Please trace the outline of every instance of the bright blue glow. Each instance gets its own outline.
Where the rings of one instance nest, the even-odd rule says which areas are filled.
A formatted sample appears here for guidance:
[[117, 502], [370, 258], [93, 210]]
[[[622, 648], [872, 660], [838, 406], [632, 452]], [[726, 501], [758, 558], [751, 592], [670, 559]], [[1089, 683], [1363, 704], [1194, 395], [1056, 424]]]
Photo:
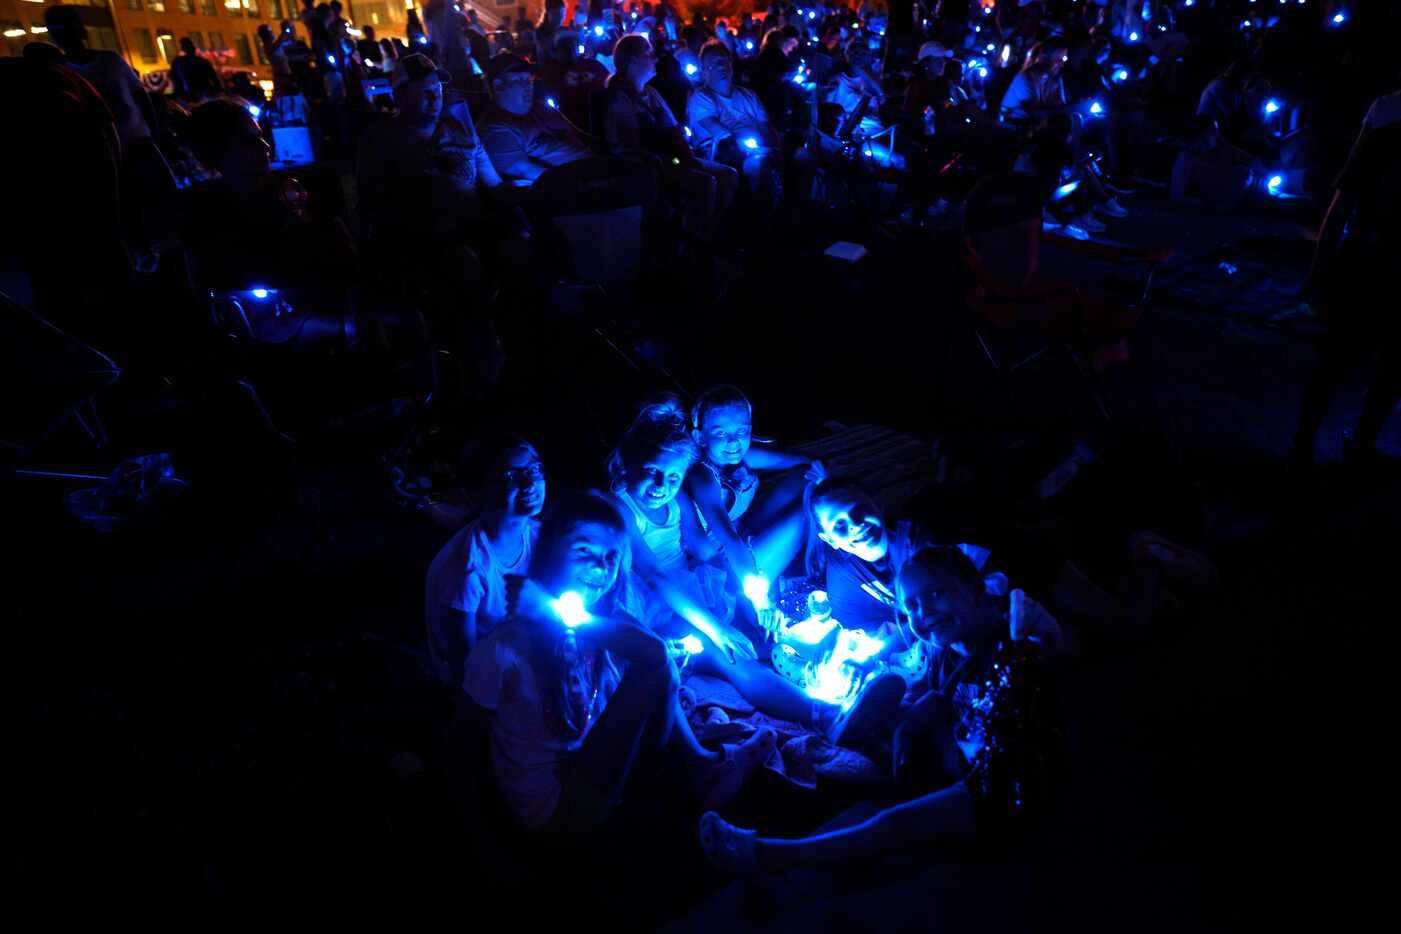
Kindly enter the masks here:
[[1244, 29], [1250, 29], [1252, 25], [1252, 20], [1248, 19], [1243, 20], [1241, 28]]
[[680, 641], [681, 648], [689, 655], [693, 655], [700, 654], [704, 648], [703, 644], [699, 638], [693, 634], [686, 634]]
[[687, 63], [684, 67], [685, 73], [689, 76], [694, 76], [698, 71], [698, 66], [693, 63]]
[[1004, 66], [1009, 63], [1011, 52], [1010, 45], [1004, 45], [1001, 54], [1001, 60]]
[[427, 45], [429, 40], [426, 35], [420, 35], [417, 40], [419, 44], [423, 45]]
[[1103, 106], [1097, 99], [1090, 104], [1089, 113], [1094, 116], [1101, 116], [1104, 112]]
[[977, 73], [980, 78], [987, 78], [989, 73], [987, 66], [981, 66], [977, 69]]
[[1273, 196], [1279, 196], [1284, 183], [1283, 176], [1276, 174], [1268, 178], [1266, 185], [1267, 191]]
[[1121, 83], [1127, 80], [1130, 76], [1129, 71], [1125, 68], [1120, 68], [1114, 71], [1112, 78], [1116, 82]]
[[996, 47], [995, 43], [989, 43], [985, 46], [985, 50], [988, 54], [992, 54], [996, 52]]
[[1347, 17], [1345, 13], [1339, 12], [1333, 16], [1331, 21], [1335, 25], [1340, 25], [1346, 21]]
[[1266, 116], [1271, 116], [1279, 111], [1282, 105], [1277, 99], [1271, 98], [1264, 105], [1264, 112]]
[[546, 105], [552, 109], [557, 109], [558, 107], [557, 102], [555, 98], [551, 96], [546, 98]]
[[688, 139], [693, 137], [693, 132], [691, 128], [687, 125], [682, 127], [685, 135]]
[[1058, 187], [1053, 197], [1053, 200], [1060, 200], [1075, 192], [1078, 188], [1080, 183], [1078, 180], [1074, 180]]
[[984, 8], [982, 10], [984, 16], [992, 15], [994, 9], [992, 5], [982, 7]]
[[551, 601], [549, 605], [561, 621], [567, 628], [572, 629], [591, 622], [593, 618], [586, 608], [581, 594], [576, 591], [565, 591], [558, 599]]
[[1139, 41], [1140, 37], [1138, 31], [1131, 31], [1128, 37], [1128, 41], [1131, 43], [1135, 43]]
[[748, 51], [753, 51], [754, 47], [754, 43], [753, 40], [745, 40], [745, 49]]
[[809, 10], [806, 17], [810, 20], [816, 19], [817, 14], [815, 10]]
[[605, 34], [605, 27], [602, 25], [596, 25], [593, 30], [596, 36], [602, 38]]
[[[757, 611], [769, 610], [772, 606], [769, 596], [770, 581], [762, 575], [745, 575], [742, 584], [742, 591]], [[746, 147], [752, 149], [757, 148], [757, 141], [751, 138], [744, 141]]]
[[259, 118], [261, 113], [261, 109], [257, 104], [248, 103], [247, 108], [248, 112], [255, 120]]
[[1184, 5], [1186, 7], [1190, 7], [1194, 6], [1195, 0], [1185, 0]]
[[270, 293], [268, 289], [260, 287], [250, 289], [250, 294], [256, 299], [261, 300], [266, 299]]
[[[743, 145], [746, 149], [755, 150], [760, 147], [757, 138], [749, 137], [743, 140]], [[765, 591], [767, 591], [767, 581], [765, 581]]]
[[695, 628], [717, 645], [721, 644], [719, 633], [711, 620], [701, 611], [690, 609], [681, 615]]
[[800, 622], [791, 624], [783, 628], [783, 636], [786, 641], [799, 643], [808, 646], [815, 646], [821, 643], [839, 623], [834, 619], [830, 618], [823, 620], [812, 616]]
[[582, 44], [578, 44], [576, 48], [576, 54], [581, 56], [586, 53], [586, 47]]
[[334, 66], [336, 64], [336, 60], [333, 55], [328, 54], [326, 57], [328, 65]]
[[840, 705], [845, 710], [855, 701], [864, 680], [853, 666], [867, 662], [885, 647], [885, 641], [867, 635], [863, 630], [850, 630], [842, 629], [830, 654], [822, 663], [809, 665], [805, 672], [805, 691], [813, 699]]

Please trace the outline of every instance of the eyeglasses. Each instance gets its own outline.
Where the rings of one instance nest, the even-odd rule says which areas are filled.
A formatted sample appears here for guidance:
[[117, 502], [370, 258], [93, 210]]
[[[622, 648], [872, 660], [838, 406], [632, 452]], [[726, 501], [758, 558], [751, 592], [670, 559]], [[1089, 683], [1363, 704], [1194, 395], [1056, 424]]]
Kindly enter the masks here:
[[499, 475], [500, 480], [504, 483], [512, 485], [518, 485], [524, 481], [535, 482], [545, 478], [545, 469], [543, 464], [537, 461], [521, 468], [514, 468], [503, 470]]

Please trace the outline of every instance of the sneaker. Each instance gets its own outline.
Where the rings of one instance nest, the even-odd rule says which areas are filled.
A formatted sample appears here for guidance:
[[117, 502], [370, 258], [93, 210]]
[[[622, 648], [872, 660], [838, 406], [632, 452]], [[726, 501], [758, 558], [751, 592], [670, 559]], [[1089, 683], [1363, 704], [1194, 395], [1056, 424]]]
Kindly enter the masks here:
[[839, 715], [826, 731], [828, 739], [835, 745], [852, 748], [883, 726], [893, 726], [897, 712], [906, 690], [905, 680], [898, 675], [886, 672], [865, 685], [855, 703]]
[[1063, 226], [1049, 210], [1043, 209], [1043, 230], [1056, 230]]
[[1106, 225], [1094, 217], [1091, 212], [1086, 212], [1073, 220], [1072, 223], [1091, 233], [1098, 233], [1103, 232], [1107, 229]]
[[1065, 226], [1063, 232], [1068, 236], [1074, 239], [1082, 241], [1088, 241], [1091, 235], [1083, 228], [1074, 223]]
[[1095, 210], [1104, 215], [1115, 218], [1123, 218], [1128, 216], [1129, 212], [1118, 202], [1117, 198], [1112, 197], [1107, 201], [1095, 207]]

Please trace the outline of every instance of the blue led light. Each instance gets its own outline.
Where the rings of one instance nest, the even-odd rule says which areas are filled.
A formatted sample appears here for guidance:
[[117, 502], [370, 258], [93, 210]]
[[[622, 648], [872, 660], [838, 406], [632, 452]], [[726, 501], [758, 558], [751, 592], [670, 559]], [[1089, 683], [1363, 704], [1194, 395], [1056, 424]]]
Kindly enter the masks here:
[[332, 66], [336, 65], [336, 58], [332, 55], [328, 54], [326, 57], [327, 63]]
[[684, 67], [685, 73], [689, 76], [694, 76], [698, 71], [698, 66], [693, 63], [687, 63]]
[[1120, 68], [1115, 70], [1112, 77], [1115, 82], [1120, 83], [1127, 81], [1130, 76], [1129, 71], [1125, 68]]
[[249, 113], [255, 120], [259, 118], [261, 113], [261, 109], [257, 104], [247, 103], [247, 109]]
[[1128, 37], [1128, 41], [1131, 43], [1135, 43], [1139, 41], [1140, 37], [1138, 31], [1131, 31]]
[[420, 45], [427, 45], [429, 41], [426, 35], [419, 35], [417, 40]]
[[1185, 0], [1184, 5], [1186, 7], [1190, 7], [1194, 6], [1195, 0]]
[[810, 21], [816, 19], [817, 14], [815, 10], [809, 10], [807, 13], [807, 17]]
[[270, 290], [260, 287], [249, 290], [253, 298], [260, 300], [266, 299], [270, 294]]
[[578, 44], [576, 48], [576, 53], [581, 56], [586, 53], [586, 47], [582, 44]]
[[745, 40], [744, 44], [747, 51], [753, 51], [754, 47], [754, 43], [752, 39], [748, 39], [750, 40]]
[[688, 125], [683, 127], [684, 133], [688, 139], [693, 137], [693, 131]]
[[[772, 605], [769, 597], [770, 581], [762, 575], [745, 575], [742, 584], [742, 589], [744, 594], [758, 611], [770, 609]], [[757, 140], [748, 137], [744, 142], [749, 149], [757, 148]]]
[[1282, 105], [1277, 99], [1271, 98], [1264, 105], [1264, 112], [1267, 117], [1273, 115], [1279, 111]]
[[1090, 104], [1089, 113], [1094, 116], [1103, 116], [1104, 110], [1103, 106], [1097, 99]]
[[551, 96], [546, 98], [546, 105], [552, 109], [558, 109], [557, 102], [555, 98]]
[[751, 137], [743, 139], [743, 146], [747, 149], [756, 151], [759, 146], [758, 139]]
[[699, 638], [692, 634], [686, 634], [680, 641], [680, 646], [687, 654], [692, 655], [700, 654], [704, 648], [703, 644]]
[[605, 34], [605, 29], [603, 25], [596, 25], [593, 30], [596, 36], [602, 38]]
[[1333, 16], [1331, 22], [1335, 25], [1341, 25], [1346, 21], [1347, 17], [1344, 12], [1339, 12]]
[[977, 73], [980, 78], [987, 78], [989, 73], [988, 68], [984, 66], [980, 66], [977, 70]]
[[550, 602], [550, 606], [563, 624], [571, 630], [592, 621], [593, 618], [586, 608], [581, 594], [576, 591], [566, 591], [557, 599]]
[[1252, 20], [1248, 19], [1243, 20], [1241, 28], [1244, 30], [1250, 29], [1252, 25]]
[[1058, 186], [1052, 200], [1060, 200], [1075, 192], [1078, 189], [1080, 182], [1077, 180]]
[[1284, 182], [1283, 176], [1277, 174], [1269, 177], [1266, 183], [1266, 189], [1269, 194], [1276, 197], [1280, 195]]

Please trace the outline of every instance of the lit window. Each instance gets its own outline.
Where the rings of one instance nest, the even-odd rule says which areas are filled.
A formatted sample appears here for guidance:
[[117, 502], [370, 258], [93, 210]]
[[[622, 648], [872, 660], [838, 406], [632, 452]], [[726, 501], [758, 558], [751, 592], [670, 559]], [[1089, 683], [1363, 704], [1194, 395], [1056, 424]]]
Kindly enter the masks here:
[[240, 33], [234, 36], [235, 51], [236, 51], [240, 64], [249, 65], [253, 64], [253, 59], [252, 52], [248, 37], [244, 34]]
[[243, 12], [241, 0], [224, 0], [224, 6], [227, 14], [233, 16], [242, 16]]
[[139, 56], [144, 64], [156, 64], [159, 60], [153, 36], [150, 30], [145, 28], [136, 28], [134, 32]]

